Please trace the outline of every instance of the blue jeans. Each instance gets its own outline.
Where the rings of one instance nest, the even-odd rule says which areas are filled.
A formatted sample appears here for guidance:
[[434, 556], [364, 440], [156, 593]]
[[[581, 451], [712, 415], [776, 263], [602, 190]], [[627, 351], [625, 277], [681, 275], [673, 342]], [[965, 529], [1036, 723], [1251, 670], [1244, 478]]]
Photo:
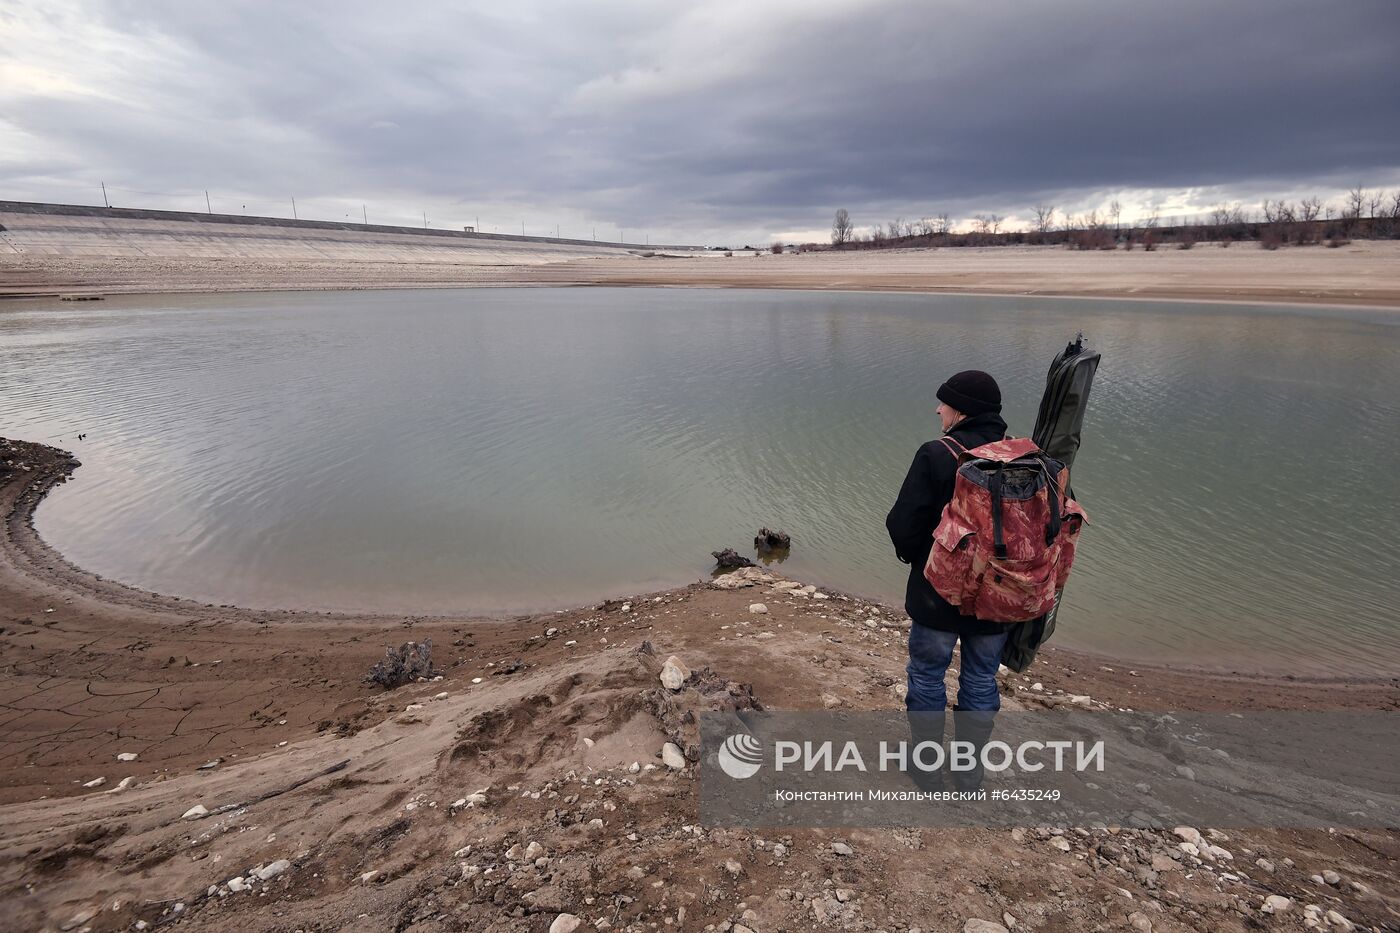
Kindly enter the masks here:
[[[936, 630], [916, 623], [911, 625], [909, 640], [908, 683], [906, 706], [910, 712], [941, 712], [945, 710], [947, 701], [944, 677], [960, 636], [955, 633]], [[1006, 631], [994, 634], [961, 637], [962, 644], [957, 709], [996, 712], [1000, 706], [996, 675], [1009, 631], [1009, 625]]]

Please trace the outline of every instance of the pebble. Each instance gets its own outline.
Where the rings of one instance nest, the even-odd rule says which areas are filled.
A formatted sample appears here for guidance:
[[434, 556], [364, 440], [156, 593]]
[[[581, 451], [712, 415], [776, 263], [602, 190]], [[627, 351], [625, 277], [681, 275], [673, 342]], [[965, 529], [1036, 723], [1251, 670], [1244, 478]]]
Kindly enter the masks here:
[[661, 755], [663, 764], [675, 770], [683, 770], [686, 766], [686, 759], [680, 748], [673, 743], [667, 742], [662, 746]]
[[531, 841], [526, 848], [524, 852], [525, 859], [532, 862], [543, 855], [546, 850], [537, 842]]
[[1292, 903], [1291, 899], [1277, 894], [1271, 894], [1265, 898], [1261, 907], [1262, 912], [1269, 914], [1280, 913], [1288, 910]]
[[768, 607], [763, 603], [753, 603], [748, 607], [748, 611], [752, 614], [766, 614], [768, 611]]
[[138, 753], [124, 752], [116, 755], [116, 760], [123, 762], [129, 762], [134, 761], [138, 758]]
[[1173, 833], [1186, 842], [1198, 846], [1201, 844], [1202, 840], [1201, 834], [1194, 828], [1186, 826], [1179, 826], [1173, 829]]
[[1070, 843], [1062, 837], [1055, 837], [1050, 840], [1051, 846], [1062, 852], [1068, 852], [1072, 849]]
[[1143, 913], [1138, 910], [1129, 914], [1128, 921], [1133, 930], [1139, 933], [1151, 933], [1152, 927], [1150, 919]]
[[827, 693], [823, 693], [820, 697], [823, 707], [827, 709], [833, 709], [841, 707], [844, 704], [841, 698], [833, 694]]
[[241, 876], [228, 880], [227, 885], [228, 889], [234, 893], [241, 893], [249, 888], [247, 882]]
[[964, 924], [962, 929], [963, 933], [1009, 933], [1008, 929], [1000, 923], [983, 919], [975, 918], [970, 918]]
[[1327, 885], [1334, 886], [1339, 886], [1342, 879], [1338, 872], [1331, 870], [1322, 871], [1322, 879]]
[[670, 690], [675, 691], [679, 690], [691, 674], [690, 670], [677, 656], [673, 655], [666, 659], [662, 667], [659, 677], [663, 686]]
[[190, 820], [199, 819], [208, 815], [209, 811], [201, 804], [197, 804], [189, 809], [182, 815], [182, 819]]
[[257, 870], [255, 873], [260, 880], [266, 881], [277, 877], [286, 872], [291, 866], [290, 860], [280, 859], [268, 865]]
[[830, 850], [835, 854], [839, 856], [852, 856], [854, 853], [850, 846], [844, 843], [838, 842], [830, 843]]
[[732, 876], [737, 877], [743, 873], [743, 867], [739, 862], [732, 860], [727, 860], [724, 865], [726, 871]]
[[370, 870], [358, 876], [361, 883], [370, 883], [380, 876], [380, 870]]
[[1325, 919], [1329, 924], [1345, 933], [1354, 929], [1354, 925], [1341, 914], [1334, 909], [1326, 912]]
[[121, 791], [127, 789], [132, 783], [135, 777], [129, 776], [124, 778], [115, 786], [109, 789], [106, 793], [112, 793]]
[[103, 785], [106, 781], [105, 777], [99, 777], [81, 785], [85, 788], [95, 788]]
[[551, 924], [549, 928], [549, 933], [573, 933], [582, 925], [583, 921], [578, 917], [572, 914], [566, 913], [560, 913]]
[[1276, 866], [1270, 860], [1261, 857], [1254, 862], [1258, 868], [1268, 873], [1272, 873], [1276, 871]]

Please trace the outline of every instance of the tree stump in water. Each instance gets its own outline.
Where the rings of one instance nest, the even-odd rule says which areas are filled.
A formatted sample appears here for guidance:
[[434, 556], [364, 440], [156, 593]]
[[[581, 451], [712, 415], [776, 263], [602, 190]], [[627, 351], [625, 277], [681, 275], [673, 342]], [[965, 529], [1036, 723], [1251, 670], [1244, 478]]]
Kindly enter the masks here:
[[785, 551], [791, 548], [791, 537], [784, 532], [763, 527], [758, 533], [754, 540], [754, 547], [760, 551]]
[[754, 566], [752, 561], [731, 548], [712, 552], [720, 569], [728, 570]]

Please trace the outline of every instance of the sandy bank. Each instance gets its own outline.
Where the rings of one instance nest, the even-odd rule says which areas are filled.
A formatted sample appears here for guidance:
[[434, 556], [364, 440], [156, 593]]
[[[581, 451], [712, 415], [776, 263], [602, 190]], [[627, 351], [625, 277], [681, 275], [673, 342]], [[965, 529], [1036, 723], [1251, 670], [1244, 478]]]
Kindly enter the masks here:
[[1342, 248], [1286, 248], [1271, 252], [1246, 244], [1223, 249], [1209, 243], [1190, 250], [1078, 252], [1055, 247], [1023, 247], [804, 253], [777, 255], [620, 256], [573, 258], [546, 254], [505, 258], [486, 253], [452, 259], [376, 259], [371, 252], [358, 261], [303, 258], [293, 260], [229, 256], [45, 256], [0, 249], [0, 295], [43, 295], [85, 291], [112, 293], [487, 286], [663, 286], [860, 290], [1272, 302], [1400, 307], [1400, 241], [1359, 241]]
[[[824, 601], [760, 587], [725, 591], [703, 583], [566, 611], [501, 621], [266, 612], [209, 606], [134, 590], [87, 574], [45, 546], [29, 522], [40, 498], [75, 468], [68, 456], [42, 445], [0, 441], [0, 642], [5, 660], [0, 687], [0, 892], [20, 929], [44, 929], [93, 911], [73, 926], [107, 930], [175, 920], [198, 929], [543, 930], [563, 911], [625, 928], [671, 920], [683, 930], [750, 917], [752, 929], [959, 929], [967, 917], [999, 919], [1003, 910], [1040, 929], [1121, 928], [1132, 911], [1148, 911], [1155, 929], [1247, 929], [1264, 891], [1336, 907], [1352, 920], [1380, 922], [1400, 900], [1394, 868], [1400, 837], [1387, 832], [1230, 832], [1236, 881], [1222, 881], [1215, 866], [1150, 867], [1178, 840], [1151, 830], [1070, 832], [1065, 853], [1043, 836], [995, 831], [802, 831], [783, 835], [784, 855], [759, 833], [687, 829], [695, 819], [695, 775], [661, 767], [658, 753], [683, 711], [655, 702], [655, 658], [636, 653], [642, 641], [745, 685], [766, 708], [820, 708], [826, 693], [852, 708], [898, 708], [906, 622], [891, 608], [839, 593]], [[1070, 694], [1090, 694], [1095, 705], [1144, 709], [1400, 708], [1397, 685], [1302, 682], [1136, 668], [1051, 649], [1030, 673], [1003, 681], [1006, 708], [1057, 706]], [[361, 682], [386, 645], [430, 638], [443, 679], [386, 693]], [[225, 882], [283, 859], [285, 873], [232, 892]], [[1333, 867], [1365, 886], [1318, 889], [1307, 876]], [[449, 804], [488, 786], [487, 804], [455, 812]], [[840, 838], [854, 846], [854, 858], [836, 858], [827, 843]], [[534, 841], [543, 864], [507, 854]], [[197, 803], [214, 813], [201, 820], [180, 818]], [[770, 611], [757, 617], [747, 607], [760, 599]], [[1266, 855], [1276, 871], [1250, 868]]]

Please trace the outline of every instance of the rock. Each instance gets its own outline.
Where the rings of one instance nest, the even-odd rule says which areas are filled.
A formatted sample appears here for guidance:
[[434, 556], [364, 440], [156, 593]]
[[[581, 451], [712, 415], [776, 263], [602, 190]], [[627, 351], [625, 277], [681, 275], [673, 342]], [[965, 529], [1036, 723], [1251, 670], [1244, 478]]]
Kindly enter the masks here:
[[228, 880], [227, 885], [228, 889], [234, 893], [240, 893], [248, 889], [249, 885], [242, 876]]
[[712, 580], [710, 584], [713, 588], [725, 590], [729, 590], [753, 586], [771, 581], [773, 577], [757, 567], [750, 566], [724, 573]]
[[823, 693], [820, 698], [824, 709], [833, 709], [838, 708], [844, 705], [844, 701], [833, 694], [827, 693]]
[[686, 759], [680, 748], [673, 743], [668, 742], [663, 745], [661, 753], [663, 764], [675, 770], [683, 770], [686, 766]]
[[1355, 929], [1355, 926], [1346, 918], [1336, 910], [1332, 909], [1327, 911], [1325, 917], [1327, 923], [1337, 929], [1346, 933]]
[[545, 849], [537, 842], [531, 841], [524, 850], [524, 858], [528, 861], [533, 861], [545, 854]]
[[712, 552], [712, 556], [716, 559], [718, 567], [723, 570], [729, 570], [754, 566], [753, 561], [741, 555], [732, 548], [726, 548], [722, 550]]
[[756, 933], [751, 928], [741, 923], [736, 923], [731, 929], [731, 933]]
[[358, 880], [362, 883], [370, 883], [380, 876], [380, 870], [372, 870], [361, 874]]
[[729, 860], [724, 863], [725, 870], [732, 876], [736, 878], [742, 874], [743, 868], [739, 862], [733, 860]]
[[554, 627], [548, 627], [544, 633], [546, 638], [553, 638], [559, 634], [559, 630]]
[[560, 913], [551, 924], [549, 928], [549, 933], [573, 933], [582, 925], [583, 921], [578, 917], [572, 914], [566, 913]]
[[116, 759], [121, 762], [129, 762], [134, 761], [138, 758], [138, 753], [124, 752], [117, 754]]
[[1328, 885], [1335, 887], [1341, 884], [1342, 879], [1339, 873], [1333, 870], [1324, 870], [1322, 874], [1323, 881]]
[[431, 661], [431, 639], [425, 639], [422, 643], [407, 642], [396, 649], [386, 647], [386, 655], [384, 659], [376, 663], [367, 676], [366, 680], [388, 689], [393, 689], [421, 678], [431, 678], [434, 674]]
[[962, 928], [963, 933], [1009, 933], [1008, 929], [1000, 923], [983, 919], [975, 918], [967, 919]]
[[830, 850], [835, 854], [839, 856], [853, 856], [853, 851], [849, 845], [841, 842], [834, 842], [830, 844]]
[[85, 910], [80, 912], [61, 925], [61, 929], [65, 931], [73, 929], [87, 923], [94, 918], [98, 913], [94, 910]]
[[1276, 871], [1276, 867], [1272, 861], [1261, 857], [1254, 862], [1258, 868], [1268, 873], [1273, 873]]
[[182, 815], [182, 819], [189, 820], [199, 819], [208, 815], [209, 811], [201, 804], [197, 804], [189, 809]]
[[1150, 919], [1143, 913], [1138, 910], [1129, 914], [1128, 919], [1129, 924], [1133, 930], [1139, 933], [1151, 933], [1152, 927]]
[[1176, 773], [1181, 777], [1189, 781], [1195, 781], [1195, 774], [1193, 769], [1184, 765], [1178, 765], [1176, 768]]
[[198, 766], [197, 770], [211, 770], [218, 767], [222, 762], [222, 758], [215, 758]]
[[1202, 841], [1201, 833], [1194, 828], [1186, 826], [1180, 826], [1173, 829], [1173, 833], [1183, 840], [1196, 846], [1200, 845]]
[[266, 866], [258, 869], [255, 873], [259, 879], [265, 881], [270, 880], [279, 876], [286, 872], [291, 866], [290, 861], [283, 859], [279, 859]]
[[761, 551], [776, 551], [789, 550], [791, 546], [791, 539], [789, 535], [781, 531], [762, 527], [753, 541], [755, 549]]
[[1056, 836], [1052, 838], [1050, 841], [1051, 846], [1062, 852], [1069, 852], [1071, 849], [1071, 845], [1065, 838]]
[[1068, 698], [1070, 703], [1073, 705], [1089, 707], [1092, 703], [1092, 697], [1088, 695], [1070, 695]]
[[679, 690], [691, 675], [690, 669], [677, 656], [673, 655], [666, 659], [660, 672], [659, 679], [663, 686], [670, 690], [675, 691]]
[[105, 777], [99, 777], [81, 785], [85, 788], [95, 788], [101, 786], [106, 783]]
[[841, 903], [847, 903], [853, 899], [854, 893], [852, 890], [844, 888], [838, 888], [835, 893], [837, 900]]
[[1151, 870], [1158, 872], [1173, 871], [1181, 869], [1178, 862], [1166, 855], [1160, 853], [1152, 855], [1151, 864]]
[[764, 614], [768, 613], [768, 607], [763, 603], [753, 603], [747, 608], [751, 614]]
[[115, 786], [104, 792], [109, 794], [125, 790], [130, 787], [135, 779], [131, 776], [129, 776], [124, 778]]
[[1208, 844], [1202, 849], [1202, 853], [1213, 860], [1223, 861], [1233, 860], [1233, 854], [1227, 850], [1219, 846], [1212, 844]]
[[1291, 899], [1281, 895], [1275, 894], [1271, 894], [1265, 898], [1261, 907], [1262, 912], [1269, 914], [1280, 913], [1288, 910], [1292, 903]]
[[776, 859], [782, 859], [786, 857], [788, 851], [786, 846], [780, 843], [774, 845], [773, 850], [773, 854]]

